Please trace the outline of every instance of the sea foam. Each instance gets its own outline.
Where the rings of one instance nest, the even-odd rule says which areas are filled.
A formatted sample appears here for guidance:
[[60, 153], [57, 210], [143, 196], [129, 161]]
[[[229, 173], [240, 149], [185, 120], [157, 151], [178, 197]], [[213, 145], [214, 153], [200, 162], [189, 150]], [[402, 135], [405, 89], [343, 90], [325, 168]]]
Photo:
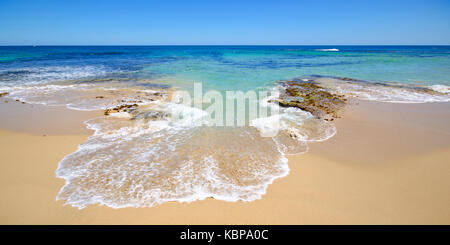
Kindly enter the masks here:
[[[0, 92], [7, 91], [11, 97], [32, 103], [37, 103], [56, 106], [64, 106], [78, 110], [102, 110], [128, 103], [137, 103], [138, 107], [132, 111], [112, 113], [108, 116], [91, 119], [86, 122], [88, 128], [94, 130], [94, 134], [75, 151], [62, 159], [56, 171], [56, 176], [66, 181], [56, 198], [70, 205], [80, 208], [95, 204], [108, 206], [113, 208], [134, 207], [149, 207], [170, 201], [189, 202], [211, 198], [227, 201], [252, 201], [262, 197], [273, 180], [286, 176], [289, 172], [286, 155], [306, 153], [309, 142], [324, 141], [336, 135], [336, 128], [332, 123], [316, 118], [308, 112], [295, 108], [281, 108], [268, 101], [280, 95], [279, 86], [272, 87], [272, 95], [261, 102], [262, 106], [278, 108], [279, 114], [253, 119], [247, 127], [213, 127], [205, 126], [200, 123], [207, 113], [200, 109], [170, 102], [162, 91], [116, 86], [108, 84], [48, 84], [28, 86], [1, 87]], [[364, 99], [391, 102], [398, 101], [406, 103], [449, 101], [449, 94], [443, 92], [447, 87], [437, 86], [417, 89], [401, 86], [370, 84], [331, 78], [321, 78], [317, 81], [347, 96], [353, 96]]]
[[[308, 150], [307, 142], [326, 139], [334, 134], [335, 130], [332, 124], [318, 120], [308, 113], [300, 110], [286, 109], [280, 116], [282, 126], [279, 133], [274, 137], [261, 137], [260, 131], [266, 128], [264, 119], [256, 120], [252, 127], [210, 127], [199, 124], [206, 112], [198, 109], [166, 101], [145, 109], [173, 114], [182, 114], [181, 120], [170, 118], [135, 118], [131, 120], [125, 116], [102, 117], [86, 121], [88, 128], [95, 130], [94, 134], [73, 153], [65, 157], [60, 163], [56, 175], [66, 180], [66, 184], [58, 194], [58, 198], [75, 207], [83, 208], [91, 204], [106, 205], [113, 208], [132, 207], [149, 207], [169, 201], [188, 202], [210, 198], [227, 201], [252, 201], [260, 198], [274, 179], [286, 176], [289, 171], [285, 155], [303, 153]], [[291, 133], [296, 133], [298, 137], [293, 138]]]
[[311, 79], [317, 82], [335, 92], [350, 97], [354, 97], [365, 100], [395, 103], [418, 103], [441, 102], [449, 102], [450, 98], [449, 87], [444, 85], [421, 86], [417, 85], [409, 85], [405, 84], [364, 81], [353, 79], [342, 78], [322, 76], [313, 76]]
[[330, 49], [316, 49], [316, 51], [320, 51], [331, 52], [338, 52], [339, 50], [340, 49], [332, 48]]

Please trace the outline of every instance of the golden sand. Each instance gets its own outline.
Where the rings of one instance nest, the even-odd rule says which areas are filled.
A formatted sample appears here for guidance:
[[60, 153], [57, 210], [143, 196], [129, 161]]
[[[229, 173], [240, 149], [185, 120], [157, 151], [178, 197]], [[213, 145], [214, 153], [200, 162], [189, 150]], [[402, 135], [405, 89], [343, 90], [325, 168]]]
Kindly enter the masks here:
[[342, 118], [336, 121], [338, 134], [326, 142], [312, 144], [309, 153], [289, 157], [290, 174], [270, 185], [262, 199], [247, 203], [239, 202], [233, 203], [209, 199], [190, 203], [167, 203], [151, 208], [133, 208], [115, 209], [99, 206], [90, 206], [81, 210], [65, 205], [60, 201], [56, 201], [56, 196], [65, 181], [54, 176], [59, 160], [75, 150], [92, 132], [84, 128], [83, 121], [94, 116], [101, 116], [101, 112], [75, 112], [64, 108], [26, 105], [11, 101], [0, 105], [1, 118], [0, 123], [0, 224], [450, 224], [450, 103], [410, 104], [399, 104], [362, 102], [347, 109]]

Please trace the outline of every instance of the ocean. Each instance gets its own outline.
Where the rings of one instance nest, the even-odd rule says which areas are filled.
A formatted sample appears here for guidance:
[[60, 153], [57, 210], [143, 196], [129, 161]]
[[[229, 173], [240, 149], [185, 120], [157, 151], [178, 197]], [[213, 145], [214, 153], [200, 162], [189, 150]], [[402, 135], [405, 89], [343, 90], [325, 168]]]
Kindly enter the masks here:
[[[319, 84], [321, 89], [343, 97], [392, 103], [450, 102], [450, 46], [64, 46], [10, 47], [2, 46], [0, 50], [0, 93], [27, 103], [51, 106], [64, 106], [74, 110], [105, 110], [105, 116], [86, 121], [86, 126], [95, 133], [74, 152], [62, 159], [56, 172], [57, 177], [65, 179], [66, 183], [57, 197], [76, 207], [83, 208], [91, 204], [100, 204], [116, 208], [129, 207], [149, 207], [169, 201], [187, 202], [211, 198], [227, 201], [251, 201], [261, 198], [272, 181], [289, 173], [287, 155], [307, 153], [309, 141], [326, 141], [338, 131], [330, 120], [326, 120], [305, 109], [279, 106], [269, 101], [279, 97], [287, 89], [282, 86], [283, 81], [296, 81]], [[276, 109], [279, 113], [253, 118], [245, 117], [246, 125], [229, 127], [197, 123], [209, 114], [205, 102], [199, 107], [176, 103], [170, 100], [172, 94], [182, 91], [195, 94], [194, 83], [201, 84], [203, 94], [213, 90], [223, 95], [228, 91], [270, 91], [270, 95], [257, 101], [265, 108]], [[278, 134], [268, 137], [262, 135], [273, 129], [276, 123]]]

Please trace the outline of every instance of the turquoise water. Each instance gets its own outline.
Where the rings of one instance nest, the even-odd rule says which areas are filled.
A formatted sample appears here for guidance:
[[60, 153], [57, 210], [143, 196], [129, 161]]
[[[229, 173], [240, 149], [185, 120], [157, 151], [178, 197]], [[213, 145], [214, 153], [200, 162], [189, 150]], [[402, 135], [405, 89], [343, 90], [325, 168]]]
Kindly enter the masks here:
[[[252, 201], [262, 198], [272, 181], [285, 176], [290, 172], [286, 155], [307, 153], [309, 142], [321, 142], [333, 137], [337, 130], [332, 122], [315, 116], [298, 108], [282, 108], [265, 100], [259, 101], [263, 108], [276, 108], [278, 113], [246, 119], [247, 125], [226, 127], [200, 124], [207, 113], [202, 109], [169, 101], [169, 88], [192, 91], [194, 82], [202, 83], [204, 92], [211, 89], [223, 92], [229, 90], [249, 90], [258, 89], [281, 93], [284, 88], [278, 84], [278, 80], [308, 77], [332, 92], [361, 99], [400, 103], [450, 102], [450, 46], [193, 46], [156, 46], [152, 47], [0, 47], [0, 94], [27, 103], [66, 107], [78, 110], [104, 110], [111, 112], [84, 122], [94, 133], [72, 153], [62, 159], [55, 174], [67, 182], [56, 197], [79, 209], [95, 203], [115, 208], [132, 207], [149, 207], [171, 201], [188, 202], [210, 198], [227, 201]], [[130, 108], [120, 112], [110, 111], [117, 106]], [[232, 104], [232, 108], [246, 109], [245, 105]], [[185, 118], [170, 117], [180, 114]]]
[[[150, 46], [146, 47], [132, 46], [54, 47], [47, 46], [43, 47], [0, 47], [0, 83], [7, 84], [46, 82], [55, 80], [74, 79], [89, 77], [129, 77], [149, 79], [166, 78], [171, 85], [188, 89], [193, 81], [202, 82], [206, 89], [226, 90], [235, 89], [247, 90], [272, 84], [277, 80], [293, 78], [311, 74], [349, 77], [363, 80], [383, 82], [397, 82], [410, 84], [429, 85], [437, 84], [450, 85], [450, 46]], [[326, 51], [330, 49], [336, 49], [339, 51]]]

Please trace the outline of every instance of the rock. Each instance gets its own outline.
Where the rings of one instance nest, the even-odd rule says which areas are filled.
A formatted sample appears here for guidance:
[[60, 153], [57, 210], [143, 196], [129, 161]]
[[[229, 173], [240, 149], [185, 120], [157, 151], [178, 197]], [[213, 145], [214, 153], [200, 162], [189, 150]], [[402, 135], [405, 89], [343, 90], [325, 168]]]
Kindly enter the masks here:
[[[113, 108], [106, 109], [104, 112], [104, 115], [107, 116], [112, 113], [119, 112], [124, 111], [122, 112], [127, 112], [133, 110], [139, 106], [139, 105], [135, 103], [133, 104], [125, 104], [119, 105]], [[126, 110], [129, 109], [131, 110]]]
[[285, 89], [278, 99], [268, 101], [277, 104], [282, 107], [295, 107], [308, 112], [317, 117], [329, 121], [331, 121], [338, 117], [338, 112], [345, 104], [346, 99], [341, 95], [334, 94], [329, 91], [312, 80], [294, 80], [290, 81], [281, 81], [280, 83]]
[[9, 94], [8, 92], [2, 92], [4, 93], [0, 93], [0, 97], [1, 97], [5, 96]]

